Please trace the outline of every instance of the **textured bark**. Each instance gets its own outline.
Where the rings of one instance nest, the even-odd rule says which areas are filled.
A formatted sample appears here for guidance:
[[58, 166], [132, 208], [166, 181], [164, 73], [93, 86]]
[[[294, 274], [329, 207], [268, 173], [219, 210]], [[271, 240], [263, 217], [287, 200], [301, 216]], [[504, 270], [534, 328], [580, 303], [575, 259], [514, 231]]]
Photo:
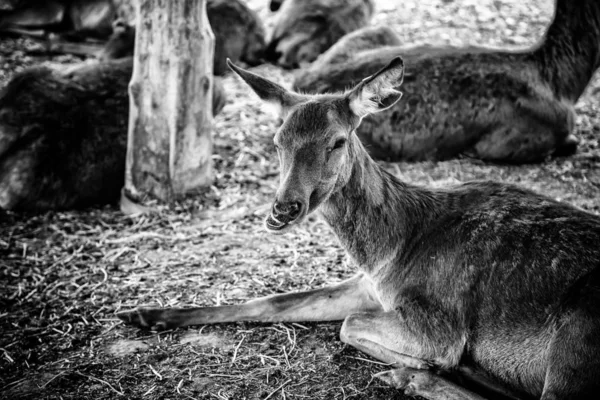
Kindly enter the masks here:
[[206, 185], [211, 181], [211, 146], [213, 71], [214, 37], [207, 18], [205, 0], [141, 0], [139, 5], [134, 68], [132, 79], [129, 87], [130, 101], [129, 129], [125, 187], [128, 194], [136, 198], [147, 194], [168, 201]]

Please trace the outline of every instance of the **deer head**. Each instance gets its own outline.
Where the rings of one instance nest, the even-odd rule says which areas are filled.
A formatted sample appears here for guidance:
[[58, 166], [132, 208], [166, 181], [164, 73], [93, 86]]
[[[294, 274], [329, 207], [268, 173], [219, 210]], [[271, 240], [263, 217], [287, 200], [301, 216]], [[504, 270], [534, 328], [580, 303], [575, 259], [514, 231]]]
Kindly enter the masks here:
[[368, 25], [374, 9], [372, 0], [285, 0], [285, 1], [271, 1], [271, 9], [279, 9], [276, 15], [270, 39], [265, 52], [265, 58], [269, 61], [277, 64], [284, 68], [297, 68], [303, 64], [312, 62], [341, 38], [348, 33]]
[[384, 110], [395, 104], [403, 94], [397, 90], [403, 80], [404, 68], [402, 59], [397, 57], [387, 66], [375, 74], [365, 79], [352, 89], [343, 94], [309, 95], [294, 93], [267, 79], [238, 67], [228, 60], [228, 64], [253, 90], [263, 100], [277, 107], [284, 121], [274, 138], [280, 163], [280, 184], [270, 214], [265, 221], [266, 229], [272, 232], [281, 232], [299, 223], [309, 214], [314, 211], [334, 193], [346, 185], [352, 173], [354, 164], [359, 157], [368, 157], [354, 131], [366, 115]]

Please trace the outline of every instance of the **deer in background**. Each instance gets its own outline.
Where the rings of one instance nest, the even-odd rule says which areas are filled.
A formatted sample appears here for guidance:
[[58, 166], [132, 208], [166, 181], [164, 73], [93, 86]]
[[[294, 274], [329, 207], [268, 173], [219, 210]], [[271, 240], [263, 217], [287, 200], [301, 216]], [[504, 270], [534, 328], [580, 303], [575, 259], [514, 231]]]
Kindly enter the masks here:
[[[24, 211], [79, 208], [116, 202], [119, 198], [124, 182], [129, 103], [128, 86], [133, 69], [132, 57], [100, 63], [84, 64], [64, 73], [44, 66], [31, 68], [14, 76], [0, 92], [0, 208]], [[221, 81], [215, 77], [213, 91], [213, 114], [217, 114], [224, 106], [225, 94]]]
[[351, 32], [367, 25], [373, 15], [374, 5], [372, 0], [288, 0], [284, 1], [271, 1], [270, 6], [271, 10], [277, 10], [274, 26], [265, 54], [267, 60], [284, 68], [298, 68], [301, 64], [310, 63], [347, 33]]
[[517, 186], [489, 181], [470, 182], [442, 189], [427, 188], [404, 183], [374, 162], [355, 133], [364, 117], [394, 107], [403, 94], [399, 90], [404, 74], [404, 63], [398, 58], [345, 93], [317, 95], [298, 94], [232, 64], [231, 68], [264, 100], [280, 108], [285, 120], [273, 138], [280, 161], [280, 184], [265, 225], [268, 232], [281, 233], [294, 228], [314, 212], [320, 213], [361, 271], [356, 276], [334, 286], [303, 292], [269, 296], [238, 305], [194, 308], [138, 309], [117, 314], [125, 322], [142, 328], [167, 329], [191, 325], [247, 320], [270, 321], [303, 321], [344, 320], [340, 334], [341, 340], [394, 367], [378, 377], [412, 394], [431, 399], [483, 399], [473, 391], [516, 398], [567, 399], [597, 399], [600, 384], [600, 217]]
[[136, 31], [134, 26], [129, 24], [122, 19], [118, 19], [113, 22], [113, 31], [111, 35], [104, 46], [96, 53], [96, 57], [101, 61], [106, 61], [134, 56], [135, 36]]
[[116, 16], [117, 9], [111, 0], [81, 0], [77, 1], [59, 0], [25, 0], [13, 5], [9, 4], [7, 8], [0, 10], [0, 32], [22, 34], [34, 36], [43, 36], [49, 32], [58, 32], [67, 36], [75, 36], [81, 39], [86, 36], [97, 38], [107, 38], [111, 32], [111, 24]]
[[[365, 118], [358, 133], [372, 155], [380, 159], [413, 161], [428, 160], [443, 160], [463, 155], [494, 162], [511, 163], [539, 162], [549, 155], [568, 155], [576, 151], [577, 141], [573, 134], [575, 117], [574, 106], [600, 64], [600, 2], [596, 0], [557, 0], [554, 18], [542, 39], [530, 49], [519, 51], [500, 51], [496, 49], [470, 47], [462, 48], [422, 46], [412, 47], [388, 45], [396, 37], [392, 33], [379, 49], [373, 49], [372, 41], [360, 51], [355, 44], [356, 36], [345, 39], [308, 69], [297, 76], [293, 88], [304, 92], [323, 93], [344, 90], [386, 65], [390, 58], [401, 54], [409, 66], [404, 86], [405, 100], [385, 112]], [[347, 58], [343, 62], [335, 61], [341, 56]], [[370, 36], [370, 31], [357, 34]]]
[[[228, 70], [226, 63], [227, 58], [237, 61], [241, 61], [250, 66], [262, 64], [265, 48], [265, 32], [263, 24], [258, 15], [245, 4], [238, 0], [207, 0], [207, 16], [215, 37], [215, 45], [213, 71], [215, 75], [224, 75]], [[114, 25], [114, 32], [98, 56], [102, 60], [108, 60], [133, 55], [135, 40], [135, 28], [118, 20]]]
[[[358, 56], [368, 56], [370, 49], [377, 49], [400, 46], [402, 42], [398, 34], [390, 28], [386, 26], [369, 26], [347, 34], [334, 44], [331, 48], [321, 55], [313, 62], [305, 68], [299, 70], [296, 74], [295, 84], [299, 83], [303, 77], [309, 78], [318, 74], [325, 69], [330, 69], [333, 65], [341, 67], [355, 59]], [[319, 88], [311, 87], [311, 91], [317, 93], [320, 91], [326, 91], [328, 87], [325, 85]]]
[[[69, 2], [54, 0], [40, 4], [38, 0], [27, 0], [24, 5], [9, 12], [0, 11], [0, 30], [47, 39], [44, 48], [47, 52], [76, 54], [84, 56], [95, 56], [102, 61], [132, 56], [134, 51], [135, 35], [134, 20], [126, 6], [127, 1], [111, 0], [88, 0], [76, 2]], [[227, 71], [226, 58], [242, 62], [252, 66], [262, 63], [266, 45], [265, 30], [260, 17], [243, 2], [239, 0], [207, 0], [207, 16], [215, 37], [215, 50], [213, 72], [217, 75], [222, 75]], [[96, 42], [82, 42], [85, 37], [96, 38]], [[123, 9], [124, 18], [117, 18], [119, 9]], [[73, 36], [77, 36], [78, 42], [69, 41]], [[49, 35], [50, 31], [57, 31], [60, 35]]]
[[77, 1], [59, 0], [24, 0], [9, 5], [4, 9], [0, 10], [0, 33], [23, 35], [28, 36], [40, 42], [39, 50], [50, 53], [66, 53], [84, 56], [93, 55], [101, 49], [101, 42], [109, 37], [112, 31], [111, 25], [121, 10], [122, 5], [116, 4], [111, 0], [81, 0]]

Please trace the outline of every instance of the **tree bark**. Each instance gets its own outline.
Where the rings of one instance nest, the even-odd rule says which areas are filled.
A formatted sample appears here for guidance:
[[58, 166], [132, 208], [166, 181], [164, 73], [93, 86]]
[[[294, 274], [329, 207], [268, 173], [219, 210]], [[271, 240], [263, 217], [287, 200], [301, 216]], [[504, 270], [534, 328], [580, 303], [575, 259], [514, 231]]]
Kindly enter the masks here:
[[214, 37], [206, 13], [206, 0], [139, 0], [134, 65], [132, 78], [129, 87], [130, 107], [125, 185], [126, 193], [135, 199], [147, 194], [165, 201], [169, 201], [211, 183], [211, 145]]

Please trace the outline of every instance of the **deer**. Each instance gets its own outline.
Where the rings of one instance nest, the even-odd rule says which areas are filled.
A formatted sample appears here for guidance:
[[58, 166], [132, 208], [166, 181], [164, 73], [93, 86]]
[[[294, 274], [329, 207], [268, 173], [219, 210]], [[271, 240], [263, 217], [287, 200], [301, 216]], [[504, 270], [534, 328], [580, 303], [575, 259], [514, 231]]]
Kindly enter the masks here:
[[38, 37], [42, 36], [48, 32], [59, 32], [67, 36], [73, 36], [80, 39], [85, 36], [97, 38], [104, 38], [111, 34], [111, 22], [115, 17], [117, 10], [110, 0], [82, 0], [75, 2], [60, 0], [41, 1], [37, 0], [25, 0], [13, 5], [8, 5], [8, 9], [0, 10], [0, 32], [23, 34]]
[[[226, 59], [229, 58], [235, 61], [241, 61], [250, 67], [262, 64], [266, 47], [265, 30], [259, 15], [239, 0], [207, 0], [207, 16], [215, 37], [215, 47], [213, 67], [213, 73], [220, 76], [229, 71], [226, 65]], [[104, 61], [133, 55], [135, 40], [135, 27], [118, 19], [113, 25], [113, 33], [97, 56], [100, 60]]]
[[101, 50], [101, 42], [109, 37], [112, 31], [111, 24], [118, 14], [120, 7], [109, 0], [83, 0], [77, 1], [55, 0], [46, 1], [34, 0], [25, 0], [13, 5], [8, 5], [7, 9], [0, 10], [0, 32], [5, 34], [24, 35], [40, 42], [40, 46], [36, 49], [49, 53], [65, 53], [86, 56], [92, 55]]
[[[50, 53], [65, 53], [97, 58], [101, 61], [130, 57], [134, 54], [135, 35], [134, 18], [129, 18], [126, 5], [114, 0], [87, 0], [73, 3], [55, 0], [38, 5], [39, 1], [29, 0], [24, 8], [18, 8], [4, 13], [0, 12], [0, 31], [26, 35], [39, 39], [45, 39], [42, 49]], [[259, 65], [263, 60], [266, 43], [264, 26], [259, 16], [243, 2], [239, 0], [208, 0], [206, 5], [208, 19], [215, 36], [215, 51], [213, 69], [214, 75], [222, 75], [228, 70], [225, 61], [228, 57], [235, 61], [242, 61], [251, 66]], [[91, 37], [95, 42], [83, 40]], [[125, 14], [122, 18], [119, 14]]]
[[511, 184], [491, 181], [472, 181], [441, 188], [431, 188], [403, 182], [371, 158], [355, 131], [367, 116], [394, 107], [402, 97], [401, 87], [404, 77], [404, 61], [396, 56], [383, 68], [344, 92], [323, 94], [300, 94], [231, 63], [230, 67], [265, 102], [278, 108], [284, 119], [273, 138], [280, 164], [280, 182], [264, 224], [267, 231], [278, 235], [298, 227], [310, 215], [317, 212], [330, 227], [358, 270], [356, 275], [340, 283], [303, 292], [270, 295], [241, 304], [187, 308], [139, 308], [116, 313], [127, 324], [143, 329], [164, 330], [188, 326], [241, 321], [342, 321], [340, 340], [393, 367], [377, 376], [404, 392], [430, 399], [479, 399], [487, 398], [596, 399], [600, 388], [600, 216]]
[[287, 0], [283, 2], [274, 1], [270, 3], [271, 10], [278, 10], [275, 16], [274, 26], [265, 51], [265, 59], [286, 69], [294, 69], [310, 63], [346, 34], [363, 27], [369, 23], [374, 11], [374, 5], [372, 0]]
[[[376, 158], [391, 161], [438, 161], [461, 157], [468, 157], [495, 163], [519, 164], [541, 162], [552, 156], [567, 156], [576, 152], [578, 141], [575, 135], [575, 105], [600, 64], [600, 2], [593, 0], [556, 0], [554, 17], [540, 41], [525, 50], [503, 50], [481, 47], [450, 47], [390, 45], [396, 35], [392, 33], [378, 46], [373, 46], [372, 32], [363, 31], [343, 39], [308, 68], [298, 73], [293, 84], [294, 90], [313, 93], [335, 92], [350, 87], [381, 68], [394, 56], [401, 55], [409, 66], [404, 87], [405, 100], [385, 112], [365, 118], [358, 133], [370, 152]], [[359, 49], [355, 41], [361, 38], [365, 46]]]
[[[305, 68], [301, 69], [295, 74], [294, 85], [301, 85], [302, 79], [309, 79], [325, 69], [331, 68], [332, 65], [342, 65], [352, 61], [358, 55], [364, 55], [368, 54], [368, 50], [400, 46], [402, 42], [400, 37], [394, 30], [387, 26], [378, 25], [365, 27], [349, 33], [344, 36], [325, 52], [317, 57], [318, 58]], [[311, 87], [310, 92], [317, 92], [327, 90], [327, 86], [320, 88]]]
[[102, 62], [129, 57], [134, 57], [135, 39], [136, 30], [134, 26], [127, 23], [124, 19], [118, 18], [112, 24], [113, 31], [107, 41], [100, 50], [94, 53], [95, 57]]
[[[31, 67], [15, 75], [0, 92], [0, 208], [7, 210], [37, 212], [52, 210], [78, 209], [118, 202], [124, 184], [129, 105], [128, 86], [133, 70], [133, 58], [128, 58], [77, 65], [66, 71], [59, 70], [44, 66]], [[219, 79], [215, 77], [213, 91], [213, 115], [218, 114], [225, 104], [225, 92]]]

